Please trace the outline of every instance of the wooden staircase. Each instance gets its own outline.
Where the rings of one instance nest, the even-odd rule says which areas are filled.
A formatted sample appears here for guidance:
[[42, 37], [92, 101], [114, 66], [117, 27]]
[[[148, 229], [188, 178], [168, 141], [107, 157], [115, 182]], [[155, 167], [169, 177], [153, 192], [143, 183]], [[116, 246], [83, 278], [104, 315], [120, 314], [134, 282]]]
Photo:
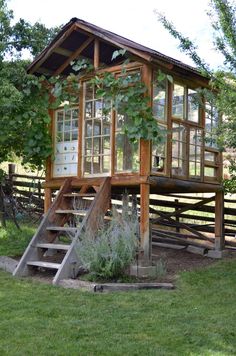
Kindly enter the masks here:
[[88, 185], [84, 185], [79, 191], [74, 192], [71, 183], [71, 179], [67, 179], [57, 195], [52, 205], [44, 217], [37, 231], [31, 241], [14, 272], [13, 276], [27, 276], [39, 271], [54, 271], [53, 284], [57, 284], [61, 279], [71, 278], [76, 276], [80, 266], [80, 262], [76, 250], [77, 242], [83, 232], [86, 230], [94, 237], [99, 226], [110, 205], [111, 193], [110, 177], [104, 179], [100, 186], [92, 187]]

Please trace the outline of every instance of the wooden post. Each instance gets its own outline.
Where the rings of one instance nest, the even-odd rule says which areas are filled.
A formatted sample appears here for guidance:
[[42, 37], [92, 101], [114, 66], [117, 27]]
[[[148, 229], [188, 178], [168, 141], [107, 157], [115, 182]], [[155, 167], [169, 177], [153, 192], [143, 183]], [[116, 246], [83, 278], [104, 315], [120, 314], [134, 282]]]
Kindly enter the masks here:
[[[175, 219], [178, 224], [179, 222], [179, 216], [177, 216], [179, 215], [175, 216]], [[175, 206], [175, 211], [176, 215], [178, 211], [179, 210], [177, 206]], [[177, 225], [176, 228], [176, 232], [180, 232], [180, 229]], [[180, 200], [176, 199], [173, 201], [177, 204], [180, 202], [178, 201]]]
[[44, 213], [46, 213], [50, 207], [52, 203], [52, 189], [50, 188], [45, 188], [44, 193]]
[[[151, 249], [150, 226], [149, 211], [150, 187], [149, 183], [141, 183], [140, 186], [140, 229], [141, 247], [143, 255], [142, 257], [145, 264], [150, 264], [151, 254]], [[146, 140], [140, 139], [140, 176], [149, 176], [151, 168], [151, 142]], [[148, 90], [148, 94], [151, 98], [152, 88], [152, 70], [150, 66], [144, 65], [142, 69], [142, 79]]]
[[218, 191], [220, 192], [216, 192], [215, 197], [215, 249], [219, 251], [223, 250], [224, 248], [225, 243], [224, 228], [224, 192], [222, 191]]
[[149, 203], [150, 185], [148, 184], [141, 184], [140, 187], [140, 229], [141, 245], [143, 262], [144, 262], [148, 264], [150, 262], [151, 256], [151, 251], [150, 230], [149, 209]]
[[94, 66], [95, 70], [98, 69], [100, 60], [99, 59], [100, 55], [99, 54], [99, 41], [100, 40], [96, 39], [94, 41]]
[[12, 175], [15, 174], [16, 169], [16, 165], [11, 163], [9, 164], [8, 165], [8, 171], [9, 179], [12, 179]]

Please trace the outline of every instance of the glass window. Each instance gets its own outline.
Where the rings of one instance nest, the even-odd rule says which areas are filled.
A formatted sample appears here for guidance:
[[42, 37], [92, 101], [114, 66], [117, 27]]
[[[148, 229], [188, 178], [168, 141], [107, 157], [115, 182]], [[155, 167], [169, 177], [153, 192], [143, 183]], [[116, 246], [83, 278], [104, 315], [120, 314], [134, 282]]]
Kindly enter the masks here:
[[152, 171], [155, 172], [160, 172], [164, 173], [166, 168], [166, 143], [162, 143], [164, 144], [157, 145], [153, 145], [152, 150]]
[[204, 170], [204, 176], [206, 177], [215, 178], [216, 176], [216, 168], [212, 167], [205, 167]]
[[160, 82], [154, 82], [153, 85], [153, 113], [154, 117], [158, 119], [158, 120], [165, 121], [167, 120], [167, 80], [164, 80]]
[[205, 146], [210, 147], [217, 148], [217, 129], [219, 122], [219, 114], [216, 108], [211, 104], [206, 102], [205, 107]]
[[186, 174], [187, 157], [186, 148], [186, 129], [184, 125], [173, 123], [172, 134], [172, 174], [174, 175], [181, 176], [185, 176]]
[[202, 130], [193, 128], [190, 128], [189, 139], [189, 176], [195, 178], [199, 178], [201, 177], [201, 173], [202, 153]]
[[185, 90], [184, 86], [179, 85], [175, 83], [174, 85], [172, 97], [172, 116], [173, 116], [180, 119], [184, 119], [184, 115], [185, 99]]
[[71, 108], [73, 109], [61, 110], [57, 110], [55, 113], [55, 139], [54, 154], [55, 158], [53, 164], [53, 177], [70, 176], [77, 175], [78, 149], [78, 126], [79, 112], [78, 108]]
[[110, 167], [111, 161], [110, 156], [111, 150], [110, 137], [111, 115], [111, 106], [109, 109], [107, 103], [105, 110], [103, 100], [97, 99], [94, 87], [87, 83], [84, 83], [84, 99], [85, 103], [84, 116], [84, 121], [83, 166], [84, 175], [98, 175], [110, 172]]
[[195, 90], [189, 89], [188, 90], [188, 106], [187, 119], [190, 121], [197, 123], [199, 122], [199, 101], [198, 94]]
[[115, 172], [119, 173], [122, 172], [137, 172], [139, 169], [139, 142], [131, 143], [127, 136], [123, 132], [124, 125], [126, 125], [128, 121], [128, 117], [125, 115], [120, 115], [118, 114], [116, 118], [116, 124], [115, 147]]

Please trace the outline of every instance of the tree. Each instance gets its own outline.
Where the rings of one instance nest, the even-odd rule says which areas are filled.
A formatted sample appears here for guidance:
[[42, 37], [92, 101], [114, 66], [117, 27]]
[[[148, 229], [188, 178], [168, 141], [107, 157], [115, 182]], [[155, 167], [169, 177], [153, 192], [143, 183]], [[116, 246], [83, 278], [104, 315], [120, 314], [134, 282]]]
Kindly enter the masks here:
[[7, 0], [0, 0], [0, 128], [0, 163], [7, 160], [11, 160], [15, 155], [22, 158], [24, 163], [29, 163], [33, 167], [42, 167], [46, 157], [51, 153], [51, 144], [48, 127], [49, 120], [48, 113], [48, 109], [50, 101], [50, 91], [43, 84], [47, 78], [39, 78], [27, 74], [26, 69], [30, 61], [22, 60], [22, 51], [27, 49], [31, 55], [35, 55], [39, 53], [58, 32], [58, 28], [46, 28], [43, 24], [37, 23], [33, 25], [21, 19], [12, 26], [13, 12], [7, 8]]

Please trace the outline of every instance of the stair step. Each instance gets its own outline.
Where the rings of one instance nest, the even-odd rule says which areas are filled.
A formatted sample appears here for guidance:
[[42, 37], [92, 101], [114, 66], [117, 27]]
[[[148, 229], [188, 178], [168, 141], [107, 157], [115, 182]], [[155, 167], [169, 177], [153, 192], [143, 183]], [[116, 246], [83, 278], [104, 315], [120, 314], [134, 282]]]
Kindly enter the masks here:
[[50, 226], [52, 227], [47, 227], [46, 230], [51, 231], [61, 231], [68, 232], [72, 232], [76, 233], [78, 229], [79, 228], [73, 227], [64, 227], [54, 226]]
[[49, 262], [37, 261], [30, 261], [26, 263], [28, 264], [26, 265], [33, 266], [46, 268], [55, 269], [59, 269], [59, 268], [61, 264]]
[[55, 213], [60, 214], [66, 214], [81, 215], [87, 215], [85, 214], [89, 211], [87, 210], [63, 210], [59, 209], [61, 210], [56, 210]]
[[47, 243], [38, 243], [37, 246], [39, 248], [51, 249], [60, 250], [69, 250], [70, 246], [70, 245], [65, 244], [61, 244]]
[[95, 197], [97, 193], [66, 193], [62, 195], [65, 197]]

